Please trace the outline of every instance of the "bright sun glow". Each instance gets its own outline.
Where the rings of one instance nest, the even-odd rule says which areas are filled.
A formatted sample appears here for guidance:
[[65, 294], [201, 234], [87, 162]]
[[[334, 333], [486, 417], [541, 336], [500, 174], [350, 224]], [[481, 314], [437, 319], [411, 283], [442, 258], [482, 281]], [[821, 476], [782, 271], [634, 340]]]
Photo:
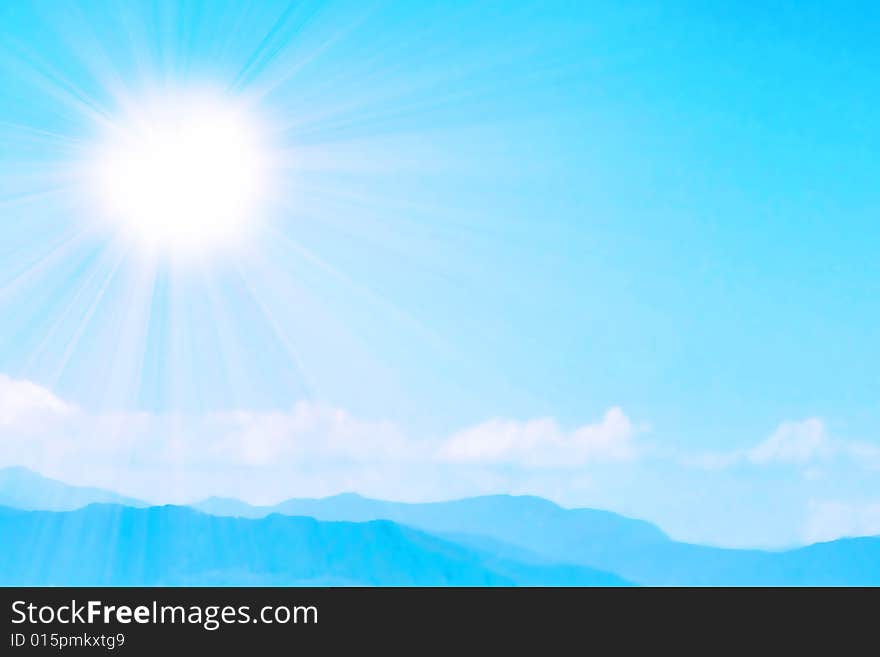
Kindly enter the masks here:
[[103, 216], [143, 245], [174, 251], [211, 250], [234, 243], [257, 217], [266, 194], [267, 158], [254, 121], [238, 108], [202, 98], [170, 101], [139, 108], [137, 113], [122, 124], [114, 124], [105, 136], [93, 159], [90, 174]]

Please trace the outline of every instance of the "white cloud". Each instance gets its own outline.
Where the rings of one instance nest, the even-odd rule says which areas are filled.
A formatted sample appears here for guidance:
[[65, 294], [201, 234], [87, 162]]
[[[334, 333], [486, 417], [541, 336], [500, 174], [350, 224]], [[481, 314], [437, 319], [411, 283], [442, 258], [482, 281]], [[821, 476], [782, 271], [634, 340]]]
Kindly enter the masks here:
[[872, 470], [880, 471], [880, 446], [863, 442], [853, 441], [844, 444], [841, 448], [842, 452], [867, 469]]
[[751, 462], [757, 464], [782, 463], [803, 465], [830, 454], [832, 450], [824, 424], [820, 419], [810, 418], [802, 421], [790, 421], [784, 422], [764, 441], [745, 453], [745, 457]]
[[289, 462], [349, 461], [354, 462], [387, 461], [402, 461], [418, 457], [417, 446], [407, 439], [397, 426], [388, 421], [365, 421], [353, 417], [345, 411], [326, 405], [299, 401], [289, 412], [269, 412], [265, 413], [243, 412], [218, 413], [208, 416], [208, 424], [216, 432], [217, 440], [205, 447], [216, 459], [257, 466]]
[[458, 463], [508, 464], [526, 468], [577, 468], [589, 463], [631, 460], [637, 455], [632, 439], [635, 433], [633, 425], [620, 408], [614, 407], [606, 412], [600, 422], [580, 427], [568, 432], [562, 430], [552, 417], [521, 422], [496, 419], [475, 426], [453, 435], [442, 447], [439, 454], [442, 459]]
[[58, 398], [49, 391], [31, 382], [13, 379], [0, 373], [0, 429], [11, 428], [33, 427], [35, 423], [43, 423], [69, 415], [74, 408]]
[[809, 504], [808, 517], [803, 536], [805, 542], [810, 543], [833, 540], [842, 537], [869, 536], [880, 535], [880, 502], [855, 504], [837, 501], [814, 501]]
[[869, 443], [836, 439], [830, 436], [823, 421], [818, 418], [809, 418], [799, 421], [783, 421], [769, 437], [751, 448], [724, 452], [708, 452], [686, 455], [680, 460], [682, 464], [710, 470], [727, 468], [745, 463], [757, 466], [783, 465], [803, 468], [804, 477], [813, 480], [821, 479], [823, 472], [819, 465], [827, 464], [835, 459], [847, 460], [865, 468], [880, 470], [880, 447]]
[[[229, 495], [255, 502], [273, 502], [291, 496], [320, 496], [349, 491], [390, 499], [439, 499], [478, 494], [509, 492], [555, 496], [570, 481], [572, 490], [582, 489], [590, 475], [581, 466], [594, 462], [632, 459], [636, 453], [631, 422], [620, 409], [611, 408], [599, 422], [564, 433], [551, 418], [519, 423], [499, 419], [464, 430], [449, 438], [415, 439], [393, 422], [360, 419], [329, 405], [302, 401], [283, 411], [262, 412], [242, 411], [196, 415], [131, 412], [93, 413], [63, 401], [33, 383], [1, 377], [0, 382], [0, 467], [19, 464], [70, 483], [107, 487], [154, 502], [183, 502], [210, 495]], [[564, 480], [543, 468], [574, 468]]]

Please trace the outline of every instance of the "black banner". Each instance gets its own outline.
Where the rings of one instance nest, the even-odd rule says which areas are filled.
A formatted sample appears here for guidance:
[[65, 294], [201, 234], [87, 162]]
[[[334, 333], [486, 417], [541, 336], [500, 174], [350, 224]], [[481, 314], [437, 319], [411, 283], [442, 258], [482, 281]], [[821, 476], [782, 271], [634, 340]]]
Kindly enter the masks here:
[[873, 645], [880, 591], [867, 589], [608, 589], [526, 588], [518, 589], [448, 588], [1, 588], [4, 630], [0, 655], [56, 654], [139, 654], [246, 651], [290, 653], [305, 650], [333, 654], [338, 650], [354, 648], [415, 653], [439, 649], [470, 652], [475, 647], [536, 650], [538, 654], [587, 653], [600, 646], [643, 651], [691, 645], [697, 647], [738, 646], [744, 649], [766, 646], [769, 639], [785, 649], [801, 643], [838, 649], [855, 641], [866, 647]]

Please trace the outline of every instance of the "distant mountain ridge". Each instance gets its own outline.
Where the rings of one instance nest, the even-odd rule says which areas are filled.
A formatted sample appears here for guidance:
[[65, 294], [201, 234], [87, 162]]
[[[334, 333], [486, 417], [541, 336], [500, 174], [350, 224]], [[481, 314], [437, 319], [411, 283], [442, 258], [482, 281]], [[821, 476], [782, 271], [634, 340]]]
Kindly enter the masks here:
[[318, 521], [312, 518], [271, 515], [259, 520], [211, 516], [186, 507], [166, 506], [140, 509], [115, 505], [94, 505], [68, 512], [24, 511], [0, 507], [0, 585], [59, 586], [159, 586], [217, 585], [488, 586], [544, 585], [609, 586], [628, 585], [621, 577], [585, 567], [524, 564], [490, 555], [386, 520], [360, 523]]
[[367, 520], [384, 518], [449, 538], [461, 544], [508, 555], [530, 562], [575, 564], [615, 573], [630, 581], [645, 585], [742, 586], [880, 585], [880, 538], [843, 539], [781, 552], [719, 548], [676, 542], [650, 523], [592, 509], [564, 509], [542, 498], [498, 495], [438, 503], [410, 504], [376, 501], [349, 493], [328, 498], [288, 500], [272, 507], [251, 507], [239, 501], [209, 500], [197, 505], [213, 513], [260, 515], [275, 512], [334, 520]]
[[94, 503], [119, 504], [134, 507], [149, 506], [146, 502], [121, 495], [105, 489], [69, 485], [43, 476], [24, 467], [9, 467], [0, 469], [0, 506], [29, 510], [43, 510], [64, 511], [78, 509]]
[[672, 542], [659, 528], [645, 521], [632, 519], [610, 512], [591, 509], [565, 509], [545, 499], [529, 496], [489, 495], [446, 502], [418, 503], [404, 503], [375, 500], [349, 493], [318, 499], [291, 499], [270, 507], [254, 507], [237, 500], [211, 498], [193, 507], [211, 514], [244, 517], [261, 517], [273, 513], [312, 517], [322, 520], [339, 520], [359, 522], [381, 519], [389, 520], [438, 535], [468, 536], [472, 545], [478, 545], [481, 537], [506, 545], [509, 553], [513, 547], [529, 552], [550, 562], [586, 565], [608, 561], [618, 550], [641, 551]]
[[[465, 551], [476, 563], [504, 581], [540, 586], [600, 582], [595, 573], [610, 574], [628, 582], [645, 585], [806, 586], [880, 586], [880, 537], [844, 539], [778, 552], [716, 548], [673, 541], [651, 523], [593, 509], [566, 509], [537, 497], [496, 495], [445, 502], [413, 504], [372, 500], [351, 493], [320, 499], [292, 499], [270, 507], [256, 507], [235, 499], [209, 498], [192, 507], [224, 521], [275, 521], [282, 516], [294, 520], [312, 519], [321, 523], [366, 524], [382, 521]], [[81, 503], [91, 495], [115, 495], [105, 490], [74, 488], [77, 495], [66, 503]], [[56, 499], [56, 495], [42, 495], [31, 489], [26, 500]], [[65, 486], [32, 474], [30, 485], [48, 482], [54, 486]], [[285, 582], [287, 576], [265, 575], [265, 583]], [[140, 539], [150, 542], [157, 525], [150, 525]], [[11, 479], [0, 476], [0, 500], [10, 495], [2, 483]], [[85, 514], [82, 521], [96, 522], [94, 515]], [[219, 548], [204, 544], [207, 555]], [[211, 527], [232, 527], [221, 522]], [[340, 583], [338, 578], [320, 582]], [[80, 532], [92, 532], [91, 524]], [[398, 565], [405, 570], [408, 560]], [[348, 541], [354, 534], [341, 537]]]
[[[612, 512], [593, 509], [565, 509], [545, 499], [533, 496], [488, 495], [441, 502], [413, 503], [391, 502], [367, 498], [354, 493], [344, 493], [324, 498], [294, 498], [272, 506], [253, 506], [238, 500], [227, 498], [210, 498], [190, 506], [212, 514], [245, 517], [259, 517], [274, 513], [289, 515], [300, 515], [330, 520], [366, 521], [381, 518], [443, 532], [481, 530], [487, 521], [497, 524], [501, 521], [510, 522], [509, 514], [515, 513], [515, 523], [533, 522], [528, 531], [549, 525], [556, 529], [576, 518], [581, 525], [589, 525], [591, 537], [610, 538], [625, 534], [640, 542], [665, 541], [670, 539], [657, 527], [646, 521], [629, 518]], [[467, 527], [461, 526], [464, 515], [471, 519]]]

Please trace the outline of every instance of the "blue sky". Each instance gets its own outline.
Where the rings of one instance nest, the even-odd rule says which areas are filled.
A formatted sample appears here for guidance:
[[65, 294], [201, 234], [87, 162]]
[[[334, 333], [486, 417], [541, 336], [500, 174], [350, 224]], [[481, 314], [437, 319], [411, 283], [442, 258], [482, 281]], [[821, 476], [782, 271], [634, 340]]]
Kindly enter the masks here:
[[[260, 499], [354, 490], [401, 499], [425, 499], [486, 492], [533, 492], [573, 505], [595, 505], [645, 517], [683, 538], [729, 544], [783, 544], [844, 533], [880, 532], [880, 452], [876, 330], [880, 317], [878, 246], [878, 51], [870, 28], [879, 10], [870, 4], [780, 3], [709, 8], [703, 3], [78, 2], [15, 2], [0, 7], [0, 364], [6, 393], [4, 465], [22, 458], [21, 440], [32, 446], [29, 464], [60, 476], [148, 491], [170, 464], [143, 456], [120, 432], [152, 445], [167, 422], [200, 449], [172, 463], [180, 497], [213, 492]], [[161, 253], [148, 258], [106, 226], [97, 227], [76, 175], [104, 125], [123, 125], [153, 98], [176, 99], [204, 86], [259, 117], [280, 160], [272, 202], [245, 247], [193, 266]], [[118, 424], [95, 448], [107, 463], [66, 472], [40, 426], [78, 441]], [[213, 460], [196, 452], [252, 438], [268, 421], [273, 437], [237, 479], [231, 474], [242, 445]], [[284, 442], [313, 442], [284, 467], [316, 477], [296, 488], [283, 473], [262, 476], [259, 464]], [[235, 412], [236, 438], [217, 437], [215, 419]], [[343, 443], [385, 435], [369, 452]], [[344, 445], [327, 454], [312, 451], [337, 439]]]

